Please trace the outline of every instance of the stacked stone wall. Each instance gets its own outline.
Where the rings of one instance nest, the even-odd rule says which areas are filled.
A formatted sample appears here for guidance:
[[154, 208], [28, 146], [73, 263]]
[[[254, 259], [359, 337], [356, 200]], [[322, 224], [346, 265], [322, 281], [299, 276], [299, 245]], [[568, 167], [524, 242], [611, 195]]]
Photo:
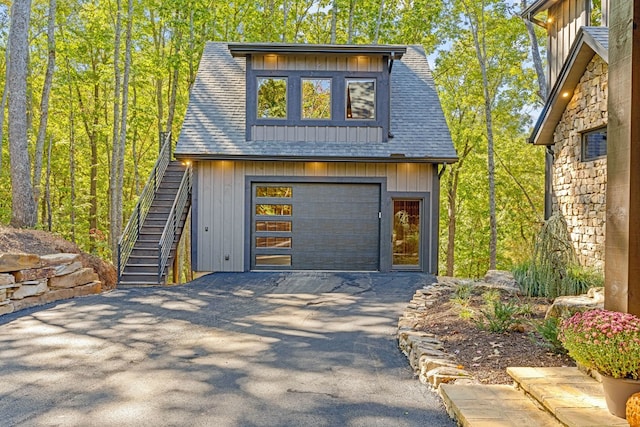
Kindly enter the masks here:
[[26, 308], [44, 304], [58, 300], [99, 293], [102, 289], [102, 284], [93, 268], [85, 268], [80, 261], [80, 255], [72, 253], [62, 253], [40, 256], [34, 254], [0, 253], [0, 315], [11, 313]]
[[602, 271], [604, 267], [606, 203], [606, 157], [584, 162], [581, 159], [581, 133], [607, 125], [607, 99], [608, 65], [596, 54], [593, 60], [589, 63], [555, 131], [554, 137], [553, 198], [553, 208], [565, 217], [577, 256], [583, 266], [592, 267]]

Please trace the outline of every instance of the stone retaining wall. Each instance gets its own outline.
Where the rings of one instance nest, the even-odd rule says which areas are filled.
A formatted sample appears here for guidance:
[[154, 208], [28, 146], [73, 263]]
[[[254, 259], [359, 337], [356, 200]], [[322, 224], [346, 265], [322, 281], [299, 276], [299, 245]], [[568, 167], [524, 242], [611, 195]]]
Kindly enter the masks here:
[[58, 300], [99, 293], [103, 288], [96, 272], [91, 268], [85, 268], [80, 261], [80, 254], [68, 253], [62, 253], [40, 256], [34, 254], [0, 253], [0, 315], [51, 302]]
[[606, 157], [590, 161], [581, 161], [582, 141], [582, 133], [607, 125], [607, 105], [608, 65], [596, 54], [575, 89], [573, 96], [565, 110], [554, 134], [554, 161], [552, 173], [553, 187], [553, 210], [561, 212], [567, 223], [569, 232], [577, 255], [582, 265], [602, 270], [604, 266], [606, 191], [607, 176], [606, 171]]

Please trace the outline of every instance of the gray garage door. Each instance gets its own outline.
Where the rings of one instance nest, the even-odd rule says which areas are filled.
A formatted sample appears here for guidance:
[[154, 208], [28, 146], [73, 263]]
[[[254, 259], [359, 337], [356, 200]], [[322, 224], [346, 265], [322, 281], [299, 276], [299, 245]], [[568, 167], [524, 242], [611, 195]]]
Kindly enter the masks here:
[[375, 271], [379, 269], [379, 234], [380, 184], [275, 183], [254, 183], [252, 187], [251, 269], [343, 270]]

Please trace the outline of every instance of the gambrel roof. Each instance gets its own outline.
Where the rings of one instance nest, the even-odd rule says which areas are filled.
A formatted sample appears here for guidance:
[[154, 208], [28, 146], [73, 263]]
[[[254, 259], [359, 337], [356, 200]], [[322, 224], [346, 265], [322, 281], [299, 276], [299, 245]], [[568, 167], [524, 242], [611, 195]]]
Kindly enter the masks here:
[[596, 54], [608, 63], [608, 27], [581, 27], [571, 48], [567, 58], [540, 114], [529, 139], [530, 143], [541, 145], [549, 145], [554, 143], [554, 135], [555, 129], [561, 119], [562, 115], [571, 99], [576, 86], [585, 72], [587, 66]]
[[[175, 155], [180, 158], [257, 160], [268, 159], [296, 160], [403, 161], [422, 161], [440, 163], [457, 161], [457, 157], [438, 97], [424, 50], [421, 46], [408, 46], [401, 60], [394, 61], [391, 74], [391, 131], [394, 137], [385, 142], [327, 142], [247, 141], [245, 131], [246, 98], [245, 87], [246, 58], [242, 56], [232, 57], [227, 43], [211, 42], [205, 46], [176, 149]], [[335, 47], [344, 51], [345, 45]], [[360, 46], [359, 51], [367, 48]]]

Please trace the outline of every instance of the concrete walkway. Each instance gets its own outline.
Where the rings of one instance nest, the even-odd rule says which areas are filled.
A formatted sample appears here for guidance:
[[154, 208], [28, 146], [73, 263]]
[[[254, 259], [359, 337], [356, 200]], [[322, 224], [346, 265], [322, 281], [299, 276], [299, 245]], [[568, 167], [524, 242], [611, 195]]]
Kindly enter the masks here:
[[321, 273], [250, 273], [242, 274], [214, 274], [180, 287], [117, 290], [111, 293], [75, 299], [0, 317], [0, 425], [118, 426], [155, 425], [260, 426], [453, 426], [438, 396], [417, 381], [396, 345], [395, 335], [398, 316], [415, 290], [434, 280], [432, 276], [415, 273], [373, 274]]

